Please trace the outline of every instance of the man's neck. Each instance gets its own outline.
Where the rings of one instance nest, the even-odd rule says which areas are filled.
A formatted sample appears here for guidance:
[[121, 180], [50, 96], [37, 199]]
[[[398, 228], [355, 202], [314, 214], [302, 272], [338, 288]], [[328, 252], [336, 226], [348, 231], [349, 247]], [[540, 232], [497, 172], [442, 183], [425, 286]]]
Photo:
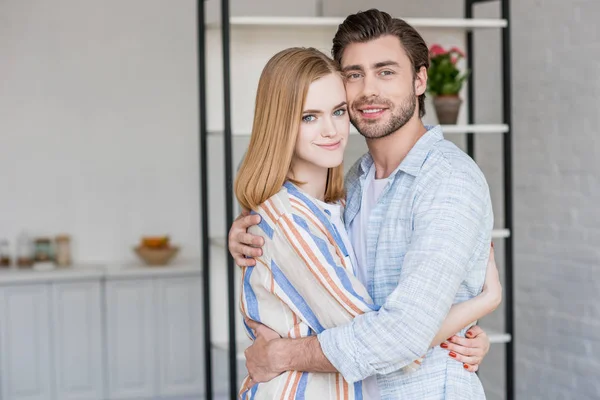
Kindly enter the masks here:
[[370, 153], [374, 161], [376, 172], [375, 179], [381, 179], [389, 177], [392, 172], [396, 170], [412, 148], [417, 142], [427, 131], [421, 120], [415, 117], [394, 133], [382, 138], [374, 139], [367, 139], [367, 145]]

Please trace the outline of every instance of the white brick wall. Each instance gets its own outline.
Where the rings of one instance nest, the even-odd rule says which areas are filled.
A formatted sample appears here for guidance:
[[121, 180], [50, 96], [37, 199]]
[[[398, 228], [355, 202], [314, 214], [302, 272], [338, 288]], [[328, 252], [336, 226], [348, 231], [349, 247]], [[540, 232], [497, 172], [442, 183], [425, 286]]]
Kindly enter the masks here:
[[512, 2], [513, 34], [513, 83], [515, 195], [515, 246], [517, 385], [519, 399], [600, 399], [600, 235], [598, 203], [600, 197], [600, 137], [597, 128], [600, 124], [600, 40], [596, 23], [600, 18], [600, 4], [597, 0], [557, 1], [520, 0]]

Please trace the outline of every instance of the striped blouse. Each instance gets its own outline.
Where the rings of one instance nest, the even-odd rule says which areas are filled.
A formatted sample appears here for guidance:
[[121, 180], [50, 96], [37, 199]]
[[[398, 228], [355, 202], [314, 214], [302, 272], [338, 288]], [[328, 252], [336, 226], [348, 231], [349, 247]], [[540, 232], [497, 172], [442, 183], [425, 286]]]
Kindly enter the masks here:
[[[240, 304], [241, 313], [246, 317], [266, 325], [283, 337], [296, 338], [319, 334], [327, 329], [345, 324], [357, 316], [377, 309], [365, 288], [355, 276], [349, 255], [352, 250], [347, 248], [326, 213], [315, 200], [288, 181], [278, 193], [267, 200], [256, 210], [262, 219], [260, 225], [250, 228], [249, 232], [264, 237], [263, 256], [256, 258], [256, 267], [244, 267]], [[246, 391], [246, 379], [240, 394], [241, 399], [363, 399], [362, 382], [348, 384], [339, 373], [313, 373], [288, 371], [268, 382], [258, 384]], [[253, 332], [246, 326], [247, 334], [254, 340]], [[418, 361], [405, 368], [416, 368]]]

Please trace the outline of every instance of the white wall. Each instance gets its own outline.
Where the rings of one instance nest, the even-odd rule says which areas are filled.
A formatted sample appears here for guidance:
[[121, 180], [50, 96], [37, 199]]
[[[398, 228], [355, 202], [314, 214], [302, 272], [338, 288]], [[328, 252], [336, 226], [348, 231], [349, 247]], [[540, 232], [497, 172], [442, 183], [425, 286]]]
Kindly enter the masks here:
[[514, 89], [515, 161], [515, 218], [516, 232], [515, 255], [517, 353], [518, 394], [520, 399], [570, 399], [591, 400], [600, 398], [600, 245], [600, 207], [600, 136], [598, 130], [600, 123], [600, 38], [597, 24], [600, 17], [600, 1], [582, 0], [575, 2], [539, 2], [531, 0], [513, 2], [513, 47]]
[[177, 7], [160, 0], [96, 1], [64, 0], [51, 2], [30, 0], [3, 0], [0, 4], [0, 168], [2, 175], [0, 191], [0, 237], [7, 237], [13, 246], [18, 233], [24, 229], [36, 235], [68, 232], [74, 237], [74, 257], [76, 262], [125, 262], [135, 260], [131, 248], [143, 234], [171, 234], [174, 243], [182, 245], [181, 258], [197, 258], [199, 253], [199, 216], [197, 128], [197, 90], [195, 4], [194, 0], [177, 0]]

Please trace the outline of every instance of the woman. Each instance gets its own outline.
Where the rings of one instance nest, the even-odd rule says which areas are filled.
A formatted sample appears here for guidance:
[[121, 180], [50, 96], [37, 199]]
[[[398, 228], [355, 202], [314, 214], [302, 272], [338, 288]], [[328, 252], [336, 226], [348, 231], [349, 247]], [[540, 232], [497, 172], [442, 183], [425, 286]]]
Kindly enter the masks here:
[[[243, 284], [240, 305], [243, 316], [266, 325], [283, 337], [293, 338], [317, 334], [326, 329], [345, 324], [360, 314], [377, 310], [366, 289], [356, 277], [356, 260], [342, 221], [343, 187], [343, 154], [350, 133], [344, 85], [335, 63], [322, 53], [314, 49], [291, 48], [276, 54], [266, 65], [259, 81], [253, 129], [248, 151], [239, 170], [235, 185], [236, 196], [242, 207], [260, 215], [263, 220], [249, 231], [266, 239], [262, 256], [258, 257], [256, 267], [243, 267]], [[268, 382], [258, 384], [241, 392], [242, 398], [271, 399], [290, 399], [300, 395], [307, 399], [377, 398], [363, 387], [363, 381], [350, 386], [339, 374], [313, 373], [289, 371]], [[495, 266], [492, 258], [485, 294], [453, 307], [432, 345], [438, 345], [454, 333], [490, 312], [497, 306], [500, 291]], [[404, 368], [418, 368], [420, 360]], [[249, 337], [254, 338], [253, 331], [246, 326]], [[247, 377], [243, 388], [250, 382]]]

